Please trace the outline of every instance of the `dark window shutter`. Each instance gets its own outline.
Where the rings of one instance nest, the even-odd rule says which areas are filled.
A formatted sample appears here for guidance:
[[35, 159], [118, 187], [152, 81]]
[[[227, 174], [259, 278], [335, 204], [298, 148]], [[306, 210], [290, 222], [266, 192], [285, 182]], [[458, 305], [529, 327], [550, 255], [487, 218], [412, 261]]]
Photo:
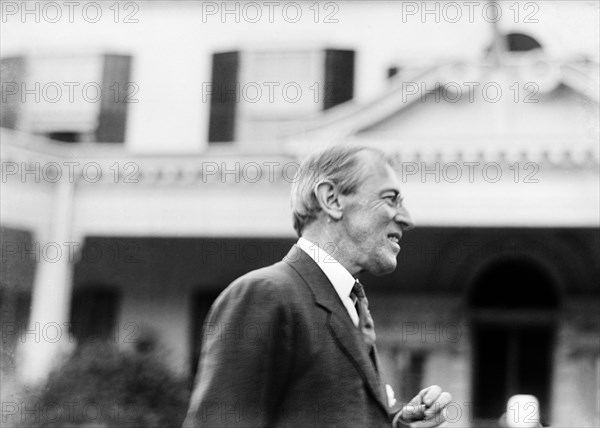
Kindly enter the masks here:
[[119, 295], [117, 291], [111, 288], [105, 287], [87, 287], [74, 291], [71, 309], [71, 315], [72, 331], [80, 346], [90, 342], [94, 342], [100, 340], [115, 340], [116, 334], [115, 328], [119, 301]]
[[102, 84], [101, 83], [102, 94], [99, 117], [99, 123], [96, 132], [96, 142], [119, 143], [124, 142], [127, 117], [127, 103], [136, 98], [131, 93], [134, 86], [130, 81], [131, 63], [131, 57], [122, 55], [105, 55], [104, 60]]
[[0, 121], [0, 126], [5, 128], [16, 129], [18, 125], [18, 119], [21, 102], [21, 86], [24, 80], [25, 70], [25, 59], [22, 57], [7, 57], [0, 60], [1, 74], [1, 98]]
[[354, 79], [354, 72], [355, 52], [351, 50], [338, 50], [328, 49], [325, 53], [325, 69], [324, 100], [323, 109], [326, 110], [334, 106], [353, 99]]
[[210, 103], [209, 136], [209, 142], [229, 142], [234, 140], [235, 134], [235, 119], [237, 99], [238, 95], [237, 90], [238, 75], [239, 69], [239, 52], [226, 52], [222, 53], [213, 54], [212, 73], [212, 91]]

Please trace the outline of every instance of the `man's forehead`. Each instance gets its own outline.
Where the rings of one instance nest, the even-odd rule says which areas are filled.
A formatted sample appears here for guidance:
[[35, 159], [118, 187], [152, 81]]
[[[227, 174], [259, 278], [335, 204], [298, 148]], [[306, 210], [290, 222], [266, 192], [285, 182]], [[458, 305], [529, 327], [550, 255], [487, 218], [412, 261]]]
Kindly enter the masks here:
[[383, 158], [379, 154], [367, 151], [365, 151], [358, 154], [361, 164], [365, 171], [367, 182], [370, 182], [378, 187], [390, 187], [399, 191], [400, 183], [399, 176], [392, 166]]

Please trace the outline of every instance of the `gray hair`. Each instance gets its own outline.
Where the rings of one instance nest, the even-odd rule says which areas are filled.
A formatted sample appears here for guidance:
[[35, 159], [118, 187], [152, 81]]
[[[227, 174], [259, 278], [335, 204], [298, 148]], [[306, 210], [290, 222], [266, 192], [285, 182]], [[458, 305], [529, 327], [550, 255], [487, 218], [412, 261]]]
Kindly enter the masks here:
[[300, 237], [305, 226], [317, 219], [317, 214], [322, 210], [315, 194], [315, 186], [320, 182], [329, 181], [336, 185], [342, 195], [354, 194], [365, 177], [364, 166], [359, 160], [357, 155], [364, 151], [374, 154], [383, 161], [393, 166], [393, 162], [391, 158], [379, 149], [362, 146], [352, 146], [345, 144], [341, 145], [335, 145], [309, 155], [301, 164], [299, 172], [292, 186], [291, 195], [291, 201], [293, 217], [293, 226]]

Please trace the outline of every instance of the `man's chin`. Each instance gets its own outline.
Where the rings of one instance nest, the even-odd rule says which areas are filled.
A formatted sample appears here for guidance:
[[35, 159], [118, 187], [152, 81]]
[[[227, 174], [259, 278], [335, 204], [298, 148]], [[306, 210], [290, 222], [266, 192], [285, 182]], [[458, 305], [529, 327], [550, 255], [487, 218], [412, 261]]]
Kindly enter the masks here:
[[394, 259], [393, 262], [387, 263], [384, 265], [380, 265], [378, 266], [369, 273], [373, 274], [375, 276], [382, 276], [390, 274], [396, 269], [397, 265], [396, 259]]

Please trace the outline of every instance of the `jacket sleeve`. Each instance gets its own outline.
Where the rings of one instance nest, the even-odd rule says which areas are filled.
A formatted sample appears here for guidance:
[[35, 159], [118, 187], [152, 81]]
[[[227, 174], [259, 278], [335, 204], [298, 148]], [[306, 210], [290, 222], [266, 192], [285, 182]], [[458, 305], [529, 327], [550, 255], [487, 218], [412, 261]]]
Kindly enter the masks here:
[[232, 284], [217, 300], [211, 309], [203, 327], [203, 343], [197, 379], [184, 427], [262, 427], [272, 425], [274, 415], [280, 404], [278, 400], [283, 394], [291, 364], [290, 340], [291, 328], [290, 311], [277, 285], [263, 279], [247, 279], [241, 278]]

